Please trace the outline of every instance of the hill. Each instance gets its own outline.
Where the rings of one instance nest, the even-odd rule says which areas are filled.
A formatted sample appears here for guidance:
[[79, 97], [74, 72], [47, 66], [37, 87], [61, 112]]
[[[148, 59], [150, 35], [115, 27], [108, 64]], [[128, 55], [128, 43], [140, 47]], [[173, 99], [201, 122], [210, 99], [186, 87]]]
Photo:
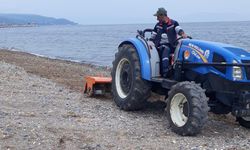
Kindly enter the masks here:
[[75, 25], [78, 23], [75, 23], [66, 19], [62, 18], [56, 19], [58, 18], [47, 17], [38, 15], [26, 14], [0, 14], [0, 25]]

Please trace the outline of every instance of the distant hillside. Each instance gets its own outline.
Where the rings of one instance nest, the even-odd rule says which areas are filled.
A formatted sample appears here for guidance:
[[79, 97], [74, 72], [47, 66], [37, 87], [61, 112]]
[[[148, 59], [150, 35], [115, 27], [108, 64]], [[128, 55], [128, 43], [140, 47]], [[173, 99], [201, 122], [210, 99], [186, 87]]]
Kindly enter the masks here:
[[20, 14], [0, 14], [0, 25], [75, 25], [78, 23], [75, 23], [66, 19], [60, 18], [60, 19], [49, 17], [42, 16], [38, 15], [34, 15]]

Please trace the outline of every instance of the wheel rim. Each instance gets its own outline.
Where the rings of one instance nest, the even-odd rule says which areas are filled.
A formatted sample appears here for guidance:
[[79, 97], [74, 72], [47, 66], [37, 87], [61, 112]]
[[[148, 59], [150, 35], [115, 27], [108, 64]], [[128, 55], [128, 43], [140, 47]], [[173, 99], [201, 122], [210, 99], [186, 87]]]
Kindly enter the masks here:
[[173, 98], [172, 98], [170, 106], [170, 114], [172, 122], [178, 127], [182, 127], [183, 126], [187, 123], [189, 111], [189, 108], [187, 98], [181, 93], [176, 94]]
[[242, 117], [242, 119], [244, 119], [246, 121], [250, 121], [250, 117]]
[[115, 78], [116, 77], [115, 81], [117, 92], [120, 97], [124, 99], [125, 98], [128, 96], [131, 86], [132, 82], [131, 70], [129, 61], [127, 60], [129, 59], [123, 58], [119, 63], [116, 70], [116, 74]]

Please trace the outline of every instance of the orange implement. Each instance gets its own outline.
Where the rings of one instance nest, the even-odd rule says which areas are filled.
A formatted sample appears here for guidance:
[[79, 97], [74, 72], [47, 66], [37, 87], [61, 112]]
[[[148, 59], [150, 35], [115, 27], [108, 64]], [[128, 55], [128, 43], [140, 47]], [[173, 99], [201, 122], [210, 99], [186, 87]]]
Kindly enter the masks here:
[[112, 78], [110, 77], [98, 77], [90, 76], [86, 76], [85, 79], [86, 83], [85, 84], [84, 93], [85, 93], [89, 96], [102, 95], [100, 94], [110, 93], [111, 91], [111, 86]]

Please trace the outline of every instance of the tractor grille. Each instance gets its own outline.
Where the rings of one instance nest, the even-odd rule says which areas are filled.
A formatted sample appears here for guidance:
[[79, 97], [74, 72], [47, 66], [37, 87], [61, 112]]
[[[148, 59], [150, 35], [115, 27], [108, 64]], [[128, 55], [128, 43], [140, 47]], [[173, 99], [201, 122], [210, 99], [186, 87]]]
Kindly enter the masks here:
[[[249, 81], [250, 79], [250, 67], [244, 67], [246, 72], [246, 76]], [[248, 60], [242, 60], [242, 63], [250, 63], [250, 61]]]

